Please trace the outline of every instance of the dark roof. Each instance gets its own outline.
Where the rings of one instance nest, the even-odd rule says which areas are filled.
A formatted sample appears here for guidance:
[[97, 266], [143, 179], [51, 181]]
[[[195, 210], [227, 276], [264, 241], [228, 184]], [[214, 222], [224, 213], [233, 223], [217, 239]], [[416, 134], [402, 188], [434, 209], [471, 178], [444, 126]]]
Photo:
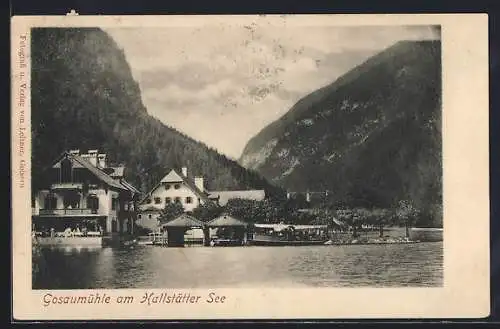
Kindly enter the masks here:
[[94, 174], [99, 179], [104, 182], [111, 187], [115, 187], [115, 188], [123, 190], [127, 190], [127, 188], [115, 180], [100, 169], [96, 167], [91, 163], [85, 159], [79, 156], [67, 153], [68, 157], [68, 158], [72, 158], [77, 162]]
[[128, 189], [135, 193], [139, 194], [141, 192], [131, 184], [125, 180], [123, 178], [121, 181], [121, 184], [125, 186]]
[[207, 223], [207, 226], [212, 227], [216, 227], [235, 226], [247, 226], [248, 224], [240, 220], [228, 215], [224, 215], [214, 219]]
[[184, 182], [199, 196], [205, 200], [209, 200], [208, 197], [208, 193], [200, 190], [194, 183], [194, 181], [188, 177], [181, 174], [179, 174], [183, 179]]
[[160, 224], [159, 226], [164, 227], [203, 227], [204, 223], [193, 217], [186, 214], [183, 214], [168, 222]]
[[114, 179], [103, 171], [95, 166], [87, 160], [82, 157], [78, 155], [72, 154], [68, 152], [63, 152], [56, 162], [57, 164], [63, 157], [67, 157], [66, 156], [79, 164], [83, 167], [88, 170], [98, 178], [109, 186], [122, 190], [131, 191], [135, 193], [140, 193], [137, 189], [129, 183], [123, 180], [121, 182]]
[[119, 178], [117, 177], [122, 177], [124, 176], [124, 172], [125, 168], [124, 166], [117, 166], [115, 167], [108, 167], [108, 168], [113, 170], [109, 175], [112, 177]]

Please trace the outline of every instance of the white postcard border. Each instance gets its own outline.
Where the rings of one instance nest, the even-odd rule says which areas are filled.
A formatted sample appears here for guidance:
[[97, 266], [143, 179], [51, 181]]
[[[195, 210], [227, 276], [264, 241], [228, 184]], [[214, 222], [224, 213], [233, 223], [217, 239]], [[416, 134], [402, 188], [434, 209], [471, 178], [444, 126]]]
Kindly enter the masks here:
[[[13, 315], [18, 320], [135, 319], [243, 319], [266, 318], [414, 318], [483, 317], [489, 315], [489, 171], [488, 100], [488, 17], [484, 14], [433, 14], [429, 15], [332, 15], [238, 16], [171, 16], [167, 18], [155, 16], [78, 16], [14, 17], [11, 22], [12, 64], [12, 160]], [[435, 24], [442, 26], [444, 196], [444, 286], [440, 288], [316, 288], [284, 289], [269, 288], [243, 289], [173, 289], [75, 290], [39, 291], [31, 289], [30, 165], [31, 137], [28, 132], [22, 140], [21, 131], [30, 132], [30, 120], [29, 93], [25, 93], [24, 106], [20, 104], [20, 91], [25, 83], [29, 91], [29, 28], [47, 26], [97, 26], [104, 27], [147, 26], [154, 27], [167, 26], [217, 24], [247, 24], [252, 22], [285, 25], [394, 25]], [[139, 302], [146, 292], [184, 292], [205, 297], [211, 292], [226, 296], [226, 303], [175, 304], [151, 305]], [[44, 305], [44, 298], [48, 293], [59, 296], [81, 296], [98, 293], [110, 296], [110, 303], [97, 305]], [[20, 43], [25, 33], [28, 41], [24, 51], [27, 67], [20, 67]], [[116, 304], [117, 296], [133, 296], [136, 302], [129, 304]], [[24, 183], [20, 184], [23, 170], [25, 174]]]

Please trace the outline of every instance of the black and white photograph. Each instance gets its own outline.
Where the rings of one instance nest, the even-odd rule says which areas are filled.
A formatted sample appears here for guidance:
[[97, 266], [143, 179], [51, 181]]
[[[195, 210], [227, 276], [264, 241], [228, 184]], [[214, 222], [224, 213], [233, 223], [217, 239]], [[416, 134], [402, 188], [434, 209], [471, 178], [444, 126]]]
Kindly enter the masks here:
[[43, 289], [189, 287], [216, 286], [441, 286], [443, 277], [441, 122], [441, 61], [440, 26], [371, 26], [287, 28], [284, 20], [282, 26], [251, 25], [237, 26], [145, 28], [39, 28], [31, 31], [32, 71], [33, 287]]
[[[45, 308], [79, 303], [78, 297], [57, 298], [58, 292], [96, 290], [161, 289], [163, 294], [145, 296], [145, 303], [198, 303], [194, 295], [177, 293], [191, 289], [262, 289], [397, 288], [446, 289], [445, 262], [457, 260], [455, 253], [447, 261], [448, 229], [454, 239], [457, 231], [445, 212], [445, 148], [443, 109], [444, 61], [441, 24], [392, 23], [326, 24], [292, 24], [289, 16], [257, 15], [251, 20], [219, 19], [207, 24], [116, 25], [32, 26], [22, 44], [29, 49], [29, 89], [20, 107], [29, 101], [29, 129], [18, 136], [29, 160], [19, 173], [30, 187], [31, 215], [22, 225], [31, 233], [31, 291], [49, 291], [39, 302]], [[211, 291], [207, 302], [222, 303], [231, 298]], [[463, 245], [474, 237], [463, 235]], [[83, 298], [97, 298], [98, 293]]]

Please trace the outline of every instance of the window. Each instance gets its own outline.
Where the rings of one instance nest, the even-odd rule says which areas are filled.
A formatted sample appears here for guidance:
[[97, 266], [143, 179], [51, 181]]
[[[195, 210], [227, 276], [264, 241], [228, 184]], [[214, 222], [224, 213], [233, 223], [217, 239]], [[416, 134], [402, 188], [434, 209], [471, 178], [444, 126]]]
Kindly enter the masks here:
[[112, 210], [116, 210], [117, 206], [117, 200], [118, 199], [114, 198], [112, 200]]
[[73, 181], [72, 180], [72, 169], [71, 160], [70, 160], [67, 158], [66, 158], [61, 161], [61, 183], [65, 183]]
[[159, 197], [155, 197], [154, 200], [155, 204], [160, 204], [161, 202], [161, 198]]
[[71, 195], [65, 195], [63, 199], [63, 204], [65, 209], [66, 208], [71, 209], [80, 208], [80, 198], [79, 196], [74, 194], [69, 194]]
[[175, 197], [175, 203], [181, 203], [181, 198], [179, 197]]
[[89, 208], [93, 210], [97, 210], [99, 207], [99, 201], [97, 196], [95, 195], [89, 195], [87, 198], [87, 208]]
[[186, 197], [185, 201], [187, 204], [191, 204], [192, 202], [192, 197]]
[[172, 202], [170, 201], [172, 201], [170, 197], [166, 197], [165, 199], [165, 203], [168, 204]]
[[149, 213], [148, 218], [151, 219], [152, 217], [151, 213], [150, 215]]
[[57, 207], [57, 201], [56, 197], [52, 194], [50, 194], [46, 196], [44, 206], [45, 209], [56, 209]]
[[138, 219], [141, 219], [142, 217], [143, 216], [139, 214], [138, 217]]
[[150, 204], [151, 203], [151, 199], [148, 198], [146, 201], [146, 204]]
[[171, 185], [169, 184], [165, 184], [165, 190], [166, 190], [170, 189]]
[[174, 187], [176, 189], [180, 189], [180, 184], [175, 184]]

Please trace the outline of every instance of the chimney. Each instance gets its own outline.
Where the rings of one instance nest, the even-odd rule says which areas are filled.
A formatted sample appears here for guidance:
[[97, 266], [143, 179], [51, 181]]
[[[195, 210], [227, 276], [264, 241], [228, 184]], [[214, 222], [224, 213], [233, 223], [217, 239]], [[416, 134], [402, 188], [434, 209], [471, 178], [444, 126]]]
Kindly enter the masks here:
[[80, 150], [78, 149], [72, 149], [74, 150], [70, 150], [69, 153], [72, 155], [77, 155], [77, 157], [80, 153]]
[[182, 175], [186, 177], [188, 176], [187, 167], [182, 167]]
[[98, 167], [102, 168], [100, 169], [106, 168], [106, 154], [98, 154]]
[[204, 192], [204, 178], [202, 177], [195, 177], [194, 180], [195, 185], [200, 191]]
[[97, 167], [98, 166], [97, 162], [98, 150], [88, 150], [88, 159], [91, 164]]

